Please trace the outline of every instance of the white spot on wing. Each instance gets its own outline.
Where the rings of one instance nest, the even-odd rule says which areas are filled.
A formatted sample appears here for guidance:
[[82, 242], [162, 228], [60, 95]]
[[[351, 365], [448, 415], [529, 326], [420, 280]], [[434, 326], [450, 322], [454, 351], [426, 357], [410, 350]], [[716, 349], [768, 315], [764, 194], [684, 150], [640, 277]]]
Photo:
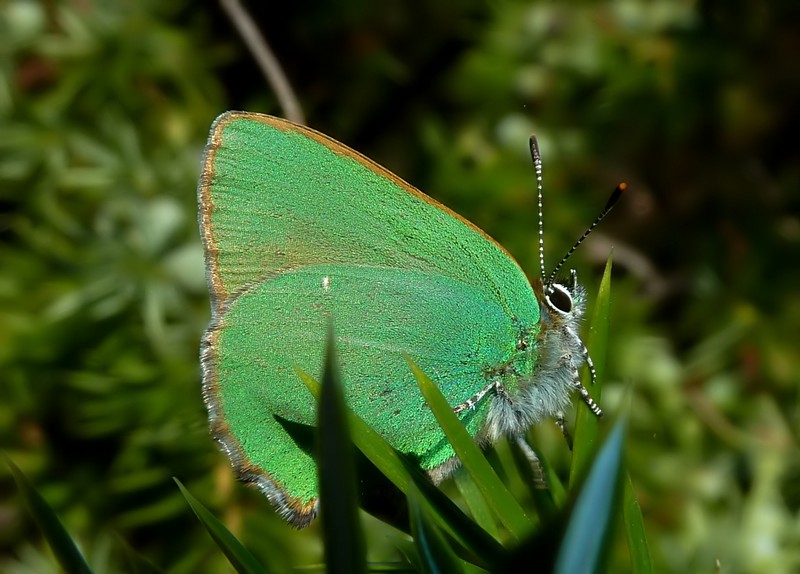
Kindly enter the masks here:
[[325, 275], [322, 279], [322, 286], [323, 290], [327, 292], [328, 291], [330, 290], [330, 277]]

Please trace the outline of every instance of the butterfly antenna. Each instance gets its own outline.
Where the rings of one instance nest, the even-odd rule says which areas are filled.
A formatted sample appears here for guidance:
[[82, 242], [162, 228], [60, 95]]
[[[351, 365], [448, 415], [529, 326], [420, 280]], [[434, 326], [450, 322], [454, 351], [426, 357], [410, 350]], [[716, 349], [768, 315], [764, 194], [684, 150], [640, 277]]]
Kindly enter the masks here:
[[[603, 209], [600, 213], [579, 239], [573, 245], [552, 271], [545, 281], [546, 285], [551, 283], [559, 270], [581, 244], [612, 209], [628, 186], [625, 182], [618, 184], [612, 193]], [[543, 252], [541, 240], [541, 183], [540, 185], [539, 199], [540, 223], [540, 258], [543, 268]], [[537, 177], [541, 170], [537, 167]]]
[[546, 276], [544, 256], [544, 243], [543, 220], [543, 196], [542, 163], [538, 143], [535, 136], [531, 135], [529, 142], [531, 154], [534, 165], [537, 183], [538, 205], [539, 239], [539, 250], [540, 270], [543, 282]]

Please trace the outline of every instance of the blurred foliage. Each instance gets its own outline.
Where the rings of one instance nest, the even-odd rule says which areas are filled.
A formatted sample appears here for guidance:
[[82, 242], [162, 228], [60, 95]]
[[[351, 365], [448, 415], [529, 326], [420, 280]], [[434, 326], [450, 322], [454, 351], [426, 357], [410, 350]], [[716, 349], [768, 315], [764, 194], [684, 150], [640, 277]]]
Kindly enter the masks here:
[[[793, 2], [628, 0], [569, 4], [513, 0], [448, 2], [356, 1], [248, 4], [292, 81], [312, 125], [378, 161], [479, 225], [509, 249], [532, 276], [538, 272], [533, 175], [526, 140], [536, 131], [544, 158], [546, 251], [550, 267], [598, 212], [617, 180], [627, 180], [632, 191], [572, 261], [592, 294], [612, 244], [616, 271], [604, 411], [630, 411], [628, 466], [644, 514], [652, 553], [661, 572], [712, 572], [717, 558], [724, 572], [792, 572], [800, 568], [799, 344], [800, 144], [800, 73], [792, 57], [800, 47], [800, 8]], [[212, 119], [226, 108], [280, 113], [273, 94], [218, 6], [211, 2], [0, 0], [0, 443], [57, 511], [97, 572], [120, 570], [118, 538], [156, 564], [175, 572], [220, 571], [226, 567], [170, 478], [176, 475], [247, 543], [270, 536], [301, 564], [321, 560], [316, 525], [298, 534], [281, 523], [258, 494], [234, 485], [227, 464], [207, 435], [199, 388], [198, 341], [208, 316], [194, 195], [202, 147]], [[0, 476], [0, 569], [7, 572], [55, 572], [54, 562], [20, 504], [7, 469]], [[537, 444], [562, 474], [570, 465], [555, 425], [540, 425]], [[365, 517], [370, 560], [397, 554], [373, 519]]]

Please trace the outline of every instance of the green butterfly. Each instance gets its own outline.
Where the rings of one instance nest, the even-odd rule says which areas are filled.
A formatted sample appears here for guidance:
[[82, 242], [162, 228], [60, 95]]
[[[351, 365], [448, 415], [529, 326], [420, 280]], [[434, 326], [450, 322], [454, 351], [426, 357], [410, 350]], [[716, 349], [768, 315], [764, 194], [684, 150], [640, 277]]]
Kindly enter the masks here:
[[[205, 253], [213, 317], [202, 341], [203, 390], [212, 432], [243, 481], [257, 485], [284, 518], [298, 528], [307, 525], [316, 514], [318, 502], [316, 467], [312, 455], [295, 443], [287, 429], [287, 423], [316, 424], [315, 403], [294, 370], [296, 366], [313, 375], [321, 374], [328, 320], [332, 319], [348, 405], [398, 450], [413, 456], [434, 481], [443, 480], [458, 466], [456, 456], [418, 390], [405, 353], [437, 384], [473, 437], [488, 444], [505, 435], [520, 436], [541, 419], [554, 416], [561, 424], [572, 392], [577, 390], [596, 415], [602, 414], [579, 381], [578, 370], [590, 358], [577, 333], [587, 298], [573, 271], [568, 282], [554, 281], [555, 273], [530, 282], [510, 254], [478, 228], [359, 153], [312, 129], [270, 116], [243, 112], [226, 112], [212, 126], [199, 187], [199, 222]], [[533, 138], [532, 149], [539, 184], [540, 256], [541, 250], [541, 161]], [[576, 247], [617, 200], [622, 184]]]

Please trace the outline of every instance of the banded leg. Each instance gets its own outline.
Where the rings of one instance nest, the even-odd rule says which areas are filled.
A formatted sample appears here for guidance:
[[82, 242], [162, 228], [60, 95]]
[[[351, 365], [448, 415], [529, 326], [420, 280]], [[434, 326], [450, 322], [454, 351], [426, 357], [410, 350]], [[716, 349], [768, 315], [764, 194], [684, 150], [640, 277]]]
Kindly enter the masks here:
[[590, 378], [592, 385], [595, 385], [597, 377], [595, 367], [586, 347], [580, 339], [579, 340], [581, 347], [581, 352], [584, 359], [585, 360], [590, 373]]
[[561, 431], [567, 443], [569, 450], [572, 451], [573, 447], [573, 441], [569, 431], [566, 426], [565, 416], [563, 412], [559, 411], [556, 415], [555, 421], [557, 425]]
[[599, 406], [595, 402], [580, 381], [579, 374], [576, 368], [573, 374], [573, 385], [580, 395], [582, 399], [592, 412], [594, 414], [598, 417], [602, 417], [603, 413]]
[[[597, 376], [596, 369], [587, 348], [579, 336], [572, 329], [568, 329], [568, 333], [574, 341], [579, 347], [581, 357], [585, 361], [590, 373], [590, 378], [592, 385], [596, 384]], [[561, 359], [571, 361], [571, 356], [570, 356]]]
[[540, 460], [534, 451], [526, 441], [522, 435], [517, 435], [515, 438], [518, 446], [530, 464], [533, 472], [534, 482], [534, 487], [538, 489], [548, 489], [547, 483], [544, 475], [544, 471]]
[[503, 385], [498, 381], [493, 381], [474, 395], [462, 403], [454, 407], [453, 408], [453, 412], [457, 414], [468, 409], [473, 409], [482, 398], [490, 391], [494, 390], [498, 396], [510, 400], [510, 399]]

